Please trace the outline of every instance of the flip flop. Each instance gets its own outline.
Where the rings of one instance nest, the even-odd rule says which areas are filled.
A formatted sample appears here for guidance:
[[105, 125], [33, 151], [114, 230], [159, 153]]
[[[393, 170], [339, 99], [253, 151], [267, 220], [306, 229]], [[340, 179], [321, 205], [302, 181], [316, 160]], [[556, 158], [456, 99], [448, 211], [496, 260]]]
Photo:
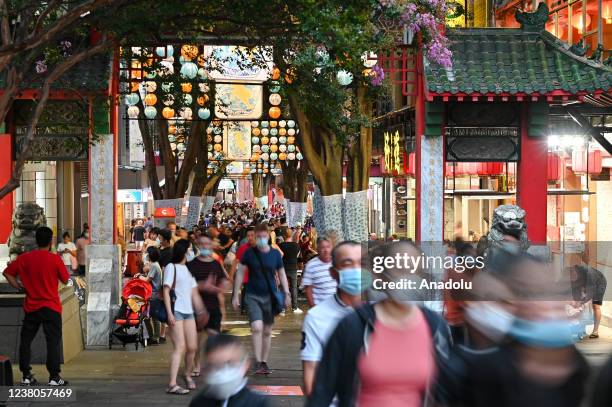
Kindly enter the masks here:
[[589, 335], [589, 338], [594, 339], [600, 338], [599, 337], [599, 335], [597, 333], [593, 333]]
[[180, 395], [184, 395], [189, 393], [189, 390], [183, 388], [177, 385], [173, 385], [175, 386], [170, 386], [166, 391], [167, 394]]
[[196, 384], [194, 380], [190, 377], [186, 375], [185, 376], [184, 378], [186, 386], [188, 390], [196, 390]]

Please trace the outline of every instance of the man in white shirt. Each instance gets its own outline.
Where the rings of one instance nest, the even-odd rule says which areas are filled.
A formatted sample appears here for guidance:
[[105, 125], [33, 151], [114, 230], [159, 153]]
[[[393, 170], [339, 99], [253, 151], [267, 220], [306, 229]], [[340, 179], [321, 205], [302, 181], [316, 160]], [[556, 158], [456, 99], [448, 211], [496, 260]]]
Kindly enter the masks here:
[[69, 274], [73, 275], [73, 269], [72, 265], [74, 260], [75, 265], [74, 269], [77, 270], [76, 264], [77, 248], [75, 244], [71, 241], [71, 237], [69, 232], [65, 232], [62, 237], [63, 241], [58, 245], [57, 252], [61, 257], [64, 264]]
[[344, 241], [336, 246], [331, 253], [332, 265], [330, 271], [331, 276], [338, 284], [336, 293], [309, 310], [304, 320], [302, 332], [301, 355], [303, 366], [303, 374], [304, 390], [306, 397], [311, 393], [317, 365], [322, 358], [325, 345], [341, 319], [352, 312], [354, 308], [362, 303], [361, 295], [367, 288], [368, 284], [362, 280], [361, 257], [361, 245], [354, 241]]
[[302, 277], [302, 287], [305, 292], [309, 306], [312, 307], [324, 301], [336, 293], [337, 286], [337, 282], [330, 274], [330, 270], [332, 258], [331, 254], [333, 245], [331, 239], [326, 235], [317, 238], [317, 248], [318, 256], [306, 263]]

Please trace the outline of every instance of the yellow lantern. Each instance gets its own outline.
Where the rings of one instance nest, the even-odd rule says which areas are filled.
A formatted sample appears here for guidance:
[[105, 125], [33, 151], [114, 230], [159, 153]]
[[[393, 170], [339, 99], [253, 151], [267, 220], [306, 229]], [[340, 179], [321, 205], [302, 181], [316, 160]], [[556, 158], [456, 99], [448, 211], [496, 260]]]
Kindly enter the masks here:
[[139, 87], [140, 83], [138, 82], [133, 81], [130, 83], [131, 91], [132, 92], [137, 92], [139, 91]]
[[142, 66], [139, 60], [133, 60], [131, 63], [131, 67], [132, 69], [131, 73], [131, 77], [135, 79], [141, 79], [142, 77]]
[[190, 45], [186, 44], [181, 47], [181, 55], [185, 58], [189, 58], [190, 60], [196, 58], [198, 54], [198, 47], [195, 45]]
[[144, 101], [146, 106], [152, 106], [156, 104], [157, 100], [157, 99], [156, 95], [152, 93], [148, 93], [145, 97]]
[[272, 80], [276, 80], [280, 79], [281, 73], [280, 69], [279, 69], [276, 67], [274, 67], [273, 71], [271, 76]]
[[279, 135], [281, 136], [285, 136], [287, 132], [286, 128], [280, 128], [279, 131]]
[[175, 134], [177, 131], [177, 130], [176, 126], [172, 125], [171, 124], [168, 128], [168, 132], [171, 134]]
[[276, 121], [270, 121], [269, 125], [270, 125], [271, 128], [276, 128], [278, 126], [278, 122]]
[[197, 61], [198, 65], [203, 66], [205, 65], [205, 58], [203, 54], [202, 54], [197, 57]]
[[279, 155], [279, 159], [283, 161], [285, 160], [287, 156], [286, 153], [280, 153]]
[[295, 138], [294, 136], [290, 136], [288, 137], [287, 138], [287, 144], [294, 144], [295, 142]]
[[207, 143], [211, 143], [213, 139], [212, 137], [213, 136], [209, 134], [208, 136], [207, 134]]
[[288, 68], [284, 77], [286, 83], [291, 84], [296, 78], [296, 73], [294, 68]]
[[264, 136], [264, 137], [261, 138], [261, 144], [265, 144], [264, 145], [269, 143], [269, 138]]
[[258, 128], [252, 128], [252, 135], [255, 136], [259, 136], [261, 132], [262, 131]]
[[217, 152], [221, 152], [222, 150], [222, 145], [220, 144], [215, 144], [214, 146], [214, 150]]
[[270, 146], [270, 150], [273, 152], [277, 152], [278, 150], [278, 145], [274, 144]]
[[182, 92], [186, 93], [190, 93], [192, 90], [192, 84], [188, 82], [184, 82], [186, 83], [181, 83], [181, 86]]
[[175, 114], [174, 109], [173, 109], [169, 107], [165, 107], [162, 111], [162, 116], [167, 119], [171, 119]]
[[269, 116], [274, 119], [276, 119], [280, 117], [281, 115], [281, 110], [279, 107], [275, 106], [269, 109]]
[[196, 100], [198, 104], [198, 105], [203, 106], [207, 103], [209, 99], [208, 95], [200, 95], [202, 96], [198, 96]]

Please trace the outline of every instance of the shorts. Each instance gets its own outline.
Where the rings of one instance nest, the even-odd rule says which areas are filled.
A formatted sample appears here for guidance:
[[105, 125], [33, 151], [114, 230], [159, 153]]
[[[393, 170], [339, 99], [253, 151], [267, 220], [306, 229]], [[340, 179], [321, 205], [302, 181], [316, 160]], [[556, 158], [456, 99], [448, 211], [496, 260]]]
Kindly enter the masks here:
[[212, 330], [218, 332], [222, 331], [221, 330], [221, 326], [222, 314], [220, 310], [221, 309], [209, 309], [209, 320], [205, 328], [206, 329]]
[[81, 276], [85, 276], [86, 272], [86, 266], [84, 265], [79, 265], [78, 268], [78, 275]]
[[272, 325], [274, 322], [274, 315], [272, 311], [272, 306], [270, 296], [260, 296], [249, 293], [247, 293], [244, 300], [249, 318], [249, 322], [252, 323], [256, 321], [263, 321], [264, 325]]
[[194, 314], [192, 313], [183, 313], [176, 311], [174, 311], [174, 317], [176, 321], [190, 320], [194, 320]]
[[592, 304], [597, 305], [602, 305], [607, 285], [607, 281], [605, 279], [600, 281], [593, 285], [592, 291], [593, 289], [592, 296]]

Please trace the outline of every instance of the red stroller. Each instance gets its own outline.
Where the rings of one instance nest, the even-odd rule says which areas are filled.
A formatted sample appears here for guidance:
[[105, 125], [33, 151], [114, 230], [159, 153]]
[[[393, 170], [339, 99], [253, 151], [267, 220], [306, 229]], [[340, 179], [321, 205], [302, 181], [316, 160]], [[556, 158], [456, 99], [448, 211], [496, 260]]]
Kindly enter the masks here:
[[141, 342], [145, 348], [147, 344], [144, 335], [144, 320], [148, 317], [149, 303], [152, 293], [152, 288], [149, 282], [141, 280], [136, 278], [129, 281], [124, 287], [122, 293], [122, 303], [118, 315], [114, 318], [114, 323], [117, 327], [111, 331], [109, 342], [109, 349], [112, 349], [113, 337], [117, 338], [125, 347], [127, 343], [134, 343], [137, 350]]

